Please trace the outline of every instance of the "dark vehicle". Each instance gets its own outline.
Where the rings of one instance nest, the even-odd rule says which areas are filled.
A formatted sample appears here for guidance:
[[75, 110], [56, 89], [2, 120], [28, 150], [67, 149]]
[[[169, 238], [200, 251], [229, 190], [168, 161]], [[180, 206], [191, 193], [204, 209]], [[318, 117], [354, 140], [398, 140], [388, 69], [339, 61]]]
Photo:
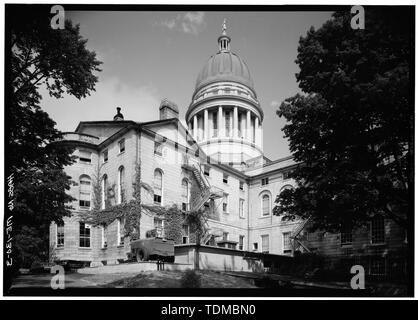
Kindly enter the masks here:
[[132, 257], [138, 261], [138, 262], [142, 261], [157, 260], [168, 262], [174, 262], [174, 241], [160, 238], [148, 238], [146, 239], [135, 240], [131, 242], [131, 251]]

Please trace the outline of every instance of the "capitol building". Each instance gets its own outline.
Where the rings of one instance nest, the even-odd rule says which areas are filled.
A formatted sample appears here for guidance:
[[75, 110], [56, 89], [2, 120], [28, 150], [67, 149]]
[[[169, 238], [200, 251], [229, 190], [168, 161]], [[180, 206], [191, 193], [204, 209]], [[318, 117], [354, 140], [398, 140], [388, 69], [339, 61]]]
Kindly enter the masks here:
[[[309, 236], [304, 230], [306, 221], [285, 221], [272, 213], [276, 198], [283, 190], [294, 186], [294, 181], [289, 178], [289, 174], [296, 164], [291, 157], [271, 160], [263, 155], [263, 109], [259, 102], [249, 67], [242, 57], [232, 51], [231, 40], [224, 25], [218, 41], [217, 51], [206, 61], [198, 75], [190, 104], [185, 115], [186, 128], [179, 119], [179, 109], [175, 103], [164, 98], [159, 107], [160, 117], [154, 121], [138, 122], [134, 119], [128, 120], [128, 115], [119, 107], [113, 119], [102, 121], [80, 121], [74, 132], [66, 133], [62, 142], [73, 147], [77, 162], [64, 169], [75, 183], [69, 192], [74, 199], [71, 217], [64, 218], [64, 224], [52, 224], [50, 228], [50, 244], [57, 259], [87, 262], [94, 266], [118, 263], [127, 259], [130, 248], [129, 237], [125, 236], [124, 219], [117, 219], [105, 225], [91, 225], [82, 218], [93, 209], [95, 198], [94, 184], [98, 181], [101, 187], [100, 196], [101, 209], [108, 209], [133, 199], [135, 179], [139, 170], [142, 184], [146, 187], [140, 189], [141, 204], [167, 207], [176, 205], [184, 211], [204, 209], [208, 212], [208, 232], [201, 244], [209, 248], [220, 248], [222, 257], [231, 256], [293, 256], [296, 251], [306, 252], [311, 250], [298, 238], [303, 234]], [[164, 217], [147, 212], [141, 212], [139, 238], [145, 238], [155, 229], [157, 236], [163, 237], [167, 222]], [[333, 247], [335, 252], [355, 247], [353, 236], [328, 235], [327, 249]], [[189, 227], [186, 223], [182, 229], [182, 241], [175, 246], [180, 248], [192, 245], [193, 239]], [[384, 221], [371, 226], [372, 231], [385, 237]], [[315, 237], [314, 245], [320, 249], [323, 237]], [[225, 266], [225, 269], [247, 270], [243, 267]], [[200, 192], [193, 192], [193, 186], [197, 186]]]

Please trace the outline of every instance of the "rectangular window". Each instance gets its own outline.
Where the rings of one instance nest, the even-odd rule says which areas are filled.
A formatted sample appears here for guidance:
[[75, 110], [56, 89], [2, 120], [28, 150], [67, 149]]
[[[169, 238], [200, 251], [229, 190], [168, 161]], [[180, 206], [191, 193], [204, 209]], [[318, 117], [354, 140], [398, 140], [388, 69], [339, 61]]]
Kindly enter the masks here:
[[228, 138], [230, 136], [231, 122], [230, 112], [225, 112], [225, 127], [226, 131], [225, 134]]
[[371, 224], [371, 241], [373, 244], [384, 243], [385, 241], [385, 227], [384, 218], [380, 216], [377, 216], [372, 219]]
[[63, 247], [64, 247], [64, 224], [58, 224], [57, 227], [57, 246], [58, 248]]
[[241, 180], [239, 183], [239, 188], [242, 192], [244, 189], [244, 184]]
[[239, 216], [242, 218], [244, 218], [244, 199], [239, 199]]
[[162, 156], [162, 151], [163, 143], [158, 141], [155, 141], [154, 144], [154, 154], [161, 156]]
[[264, 186], [269, 184], [269, 178], [263, 178], [261, 181], [261, 185]]
[[218, 123], [217, 112], [215, 113], [214, 111], [213, 116], [213, 133], [212, 137], [217, 137], [218, 133], [218, 129], [217, 127]]
[[91, 163], [91, 152], [85, 151], [81, 151], [80, 149], [79, 154], [79, 159], [80, 163], [84, 163], [88, 164]]
[[223, 233], [222, 237], [223, 241], [228, 241], [228, 237], [229, 233], [227, 232], [223, 232]]
[[385, 258], [381, 257], [372, 257], [370, 261], [370, 274], [373, 275], [378, 276], [382, 276], [386, 274], [386, 269]]
[[252, 137], [252, 142], [255, 143], [256, 130], [255, 125], [255, 118], [252, 118], [251, 121]]
[[106, 151], [103, 151], [103, 163], [106, 163], [108, 160], [108, 150], [104, 150]]
[[238, 137], [242, 138], [243, 137], [242, 122], [242, 114], [239, 114], [238, 117]]
[[119, 153], [123, 153], [125, 150], [125, 139], [121, 139], [119, 142]]
[[164, 224], [162, 219], [158, 218], [154, 218], [154, 229], [155, 227], [157, 237], [163, 238], [164, 236]]
[[189, 243], [189, 226], [186, 224], [182, 226], [182, 243], [185, 244]]
[[103, 248], [107, 248], [107, 228], [106, 226], [102, 226], [101, 229], [101, 247]]
[[210, 176], [210, 167], [206, 165], [204, 165], [204, 175], [206, 176]]
[[253, 244], [253, 251], [258, 251], [258, 243], [256, 242], [254, 243]]
[[351, 245], [352, 243], [352, 225], [350, 224], [343, 224], [341, 228], [341, 246], [346, 245]]
[[285, 232], [282, 234], [283, 238], [283, 253], [290, 253], [292, 248], [291, 247], [291, 240], [290, 238], [291, 232]]
[[227, 184], [228, 182], [228, 175], [227, 174], [223, 174], [223, 183]]
[[244, 237], [245, 236], [241, 235], [239, 237], [239, 250], [244, 250]]
[[91, 229], [90, 225], [83, 223], [85, 222], [80, 222], [79, 225], [79, 246], [82, 247], [88, 248], [90, 247], [90, 243]]
[[155, 194], [154, 195], [154, 204], [161, 205], [162, 200], [161, 195]]
[[261, 236], [262, 244], [262, 252], [265, 253], [269, 253], [269, 235], [263, 235]]
[[124, 232], [124, 221], [122, 219], [118, 219], [117, 222], [117, 245], [120, 246], [124, 245], [124, 237], [125, 239]]
[[91, 202], [90, 201], [90, 192], [85, 192], [81, 191], [80, 193], [80, 197], [79, 202], [80, 209], [90, 209]]
[[226, 213], [228, 212], [228, 194], [224, 194], [223, 201], [223, 212]]

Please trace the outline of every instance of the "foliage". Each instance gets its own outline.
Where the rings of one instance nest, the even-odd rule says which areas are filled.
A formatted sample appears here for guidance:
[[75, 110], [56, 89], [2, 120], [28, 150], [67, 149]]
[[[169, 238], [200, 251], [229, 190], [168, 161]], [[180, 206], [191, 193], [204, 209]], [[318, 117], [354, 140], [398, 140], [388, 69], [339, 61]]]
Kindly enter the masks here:
[[201, 286], [201, 277], [196, 271], [192, 270], [186, 270], [183, 275], [181, 279], [181, 287], [184, 288], [200, 288]]
[[198, 245], [200, 245], [202, 241], [209, 231], [207, 221], [207, 216], [206, 212], [202, 209], [200, 209], [200, 210], [188, 212], [185, 217], [185, 224], [189, 225], [190, 231], [192, 234], [194, 238], [194, 242]]
[[300, 70], [296, 76], [304, 95], [298, 94], [285, 100], [276, 113], [288, 121], [283, 130], [290, 143], [290, 149], [299, 165], [291, 175], [298, 183], [294, 190], [286, 190], [277, 197], [274, 213], [292, 219], [296, 217], [306, 218], [312, 216], [313, 228], [323, 228], [330, 231], [339, 230], [342, 224], [351, 222], [356, 225], [366, 224], [374, 214], [381, 214], [406, 227], [407, 221], [405, 215], [409, 209], [410, 190], [413, 184], [413, 109], [410, 80], [410, 63], [413, 45], [413, 12], [408, 8], [377, 8], [371, 7], [366, 10], [366, 29], [354, 30], [350, 28], [351, 12], [338, 12], [318, 30], [311, 28], [305, 37], [300, 39], [297, 60]]
[[[100, 170], [98, 170], [93, 183], [93, 210], [84, 213], [81, 217], [84, 221], [96, 226], [107, 226], [117, 219], [122, 219], [124, 223], [125, 236], [129, 236], [132, 240], [140, 238], [140, 221], [142, 212], [150, 213], [157, 216], [162, 216], [166, 221], [166, 238], [174, 240], [177, 243], [181, 243], [182, 235], [182, 227], [184, 219], [182, 211], [175, 205], [169, 207], [165, 207], [154, 205], [146, 205], [141, 203], [141, 187], [149, 191], [149, 186], [141, 181], [141, 166], [139, 162], [135, 169], [136, 173], [133, 183], [133, 200], [112, 206], [110, 200], [107, 204], [105, 209], [102, 209], [101, 202], [102, 187]], [[114, 194], [115, 185], [108, 189], [112, 189]], [[146, 235], [151, 237], [151, 234]]]
[[61, 133], [56, 129], [54, 121], [41, 108], [40, 86], [43, 85], [51, 96], [58, 98], [65, 92], [80, 99], [90, 94], [94, 89], [97, 78], [92, 72], [99, 71], [98, 66], [101, 62], [96, 60], [95, 53], [86, 49], [86, 40], [81, 37], [78, 26], [73, 26], [70, 21], [66, 21], [65, 30], [53, 30], [49, 27], [50, 13], [43, 7], [39, 10], [32, 7], [25, 9], [9, 9], [7, 23], [11, 31], [6, 49], [9, 54], [10, 72], [7, 76], [8, 102], [6, 106], [6, 138], [10, 152], [7, 153], [8, 172], [15, 172], [15, 185], [16, 205], [14, 211], [14, 244], [17, 255], [16, 260], [28, 265], [31, 261], [48, 259], [48, 239], [50, 222], [62, 222], [62, 217], [70, 215], [70, 207], [68, 203], [74, 199], [67, 194], [72, 182], [62, 169], [73, 162], [72, 149], [63, 144], [52, 143], [62, 138]]
[[39, 232], [37, 227], [23, 225], [20, 229], [19, 233], [16, 234], [15, 239], [15, 248], [19, 254], [14, 262], [17, 265], [22, 268], [30, 268], [33, 262], [46, 261], [47, 253], [45, 247], [44, 239], [39, 236]]
[[114, 197], [115, 191], [115, 185], [113, 185], [106, 190], [108, 193], [105, 209], [102, 209], [102, 177], [99, 166], [96, 174], [93, 178], [93, 208], [92, 210], [81, 215], [81, 219], [95, 226], [107, 226], [117, 219], [122, 219], [124, 223], [125, 236], [129, 236], [133, 239], [139, 238], [140, 222], [142, 206], [141, 205], [141, 194], [140, 190], [141, 182], [141, 176], [140, 163], [135, 168], [135, 175], [133, 183], [133, 199], [128, 202], [122, 202], [121, 204], [111, 205], [110, 197]]
[[184, 220], [184, 214], [175, 204], [167, 209], [167, 211], [165, 214], [165, 238], [172, 240], [177, 244], [182, 244], [183, 228]]

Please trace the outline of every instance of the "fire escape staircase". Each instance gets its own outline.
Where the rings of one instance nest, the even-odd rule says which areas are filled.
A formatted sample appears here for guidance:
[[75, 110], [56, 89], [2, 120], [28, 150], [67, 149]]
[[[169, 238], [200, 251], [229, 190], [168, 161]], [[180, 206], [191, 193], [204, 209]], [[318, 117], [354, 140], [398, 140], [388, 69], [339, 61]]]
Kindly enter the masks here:
[[[186, 170], [191, 171], [199, 186], [200, 190], [200, 195], [191, 201], [190, 206], [190, 211], [196, 211], [200, 209], [207, 201], [214, 199], [222, 198], [224, 196], [222, 189], [211, 186], [207, 180], [202, 173], [200, 168], [195, 165], [190, 164], [186, 163], [181, 166]], [[200, 243], [205, 244], [211, 239], [212, 235], [209, 231], [207, 233]], [[206, 230], [210, 230], [208, 223], [205, 221]]]
[[310, 222], [311, 218], [312, 217], [308, 217], [308, 218], [302, 221], [298, 225], [292, 232], [290, 236], [290, 239], [293, 240], [294, 244], [294, 249], [296, 248], [295, 244], [297, 243], [300, 246], [307, 252], [311, 252], [311, 251], [303, 242], [300, 237], [300, 234], [307, 224]]

